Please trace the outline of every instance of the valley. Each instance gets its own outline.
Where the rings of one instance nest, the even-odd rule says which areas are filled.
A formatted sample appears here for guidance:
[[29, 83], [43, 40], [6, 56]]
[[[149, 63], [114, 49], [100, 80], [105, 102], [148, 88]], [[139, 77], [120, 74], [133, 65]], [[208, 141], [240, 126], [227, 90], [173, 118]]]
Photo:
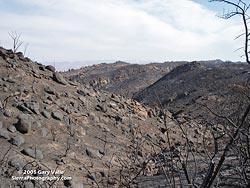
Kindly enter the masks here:
[[[13, 186], [26, 187], [72, 187], [76, 188], [89, 187], [139, 187], [163, 187], [168, 186], [187, 187], [191, 184], [198, 187], [210, 182], [208, 180], [214, 176], [208, 172], [223, 160], [221, 172], [212, 183], [224, 188], [226, 183], [237, 187], [243, 183], [239, 172], [234, 170], [234, 165], [241, 165], [242, 161], [237, 159], [244, 154], [238, 151], [236, 156], [233, 149], [226, 149], [226, 155], [224, 149], [235, 144], [235, 150], [240, 142], [232, 143], [231, 139], [236, 139], [230, 135], [236, 130], [242, 112], [244, 118], [241, 122], [241, 130], [245, 130], [248, 116], [244, 115], [244, 110], [248, 104], [243, 101], [248, 100], [248, 88], [246, 84], [249, 76], [249, 69], [247, 65], [237, 63], [216, 61], [202, 62], [156, 63], [145, 65], [138, 65], [119, 62], [112, 64], [101, 64], [61, 73], [57, 72], [54, 67], [50, 65], [46, 66], [35, 62], [24, 56], [21, 52], [15, 53], [11, 50], [0, 48], [0, 66], [1, 78], [0, 82], [1, 102], [0, 120], [1, 164], [1, 187]], [[237, 139], [246, 139], [242, 136]]]

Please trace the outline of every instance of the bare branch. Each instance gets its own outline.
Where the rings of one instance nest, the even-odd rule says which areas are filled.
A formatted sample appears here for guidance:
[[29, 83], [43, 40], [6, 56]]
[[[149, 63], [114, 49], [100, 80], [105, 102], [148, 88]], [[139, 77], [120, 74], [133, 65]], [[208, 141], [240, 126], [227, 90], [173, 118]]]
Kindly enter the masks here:
[[238, 1], [238, 3], [235, 3], [231, 1], [227, 0], [211, 0], [208, 2], [217, 2], [224, 3], [230, 5], [235, 8], [235, 11], [231, 11], [228, 13], [222, 15], [221, 17], [225, 19], [229, 19], [237, 15], [241, 16], [244, 28], [244, 34], [237, 36], [236, 39], [244, 35], [245, 37], [244, 48], [244, 55], [248, 64], [250, 64], [249, 52], [248, 48], [249, 46], [248, 44], [249, 40], [249, 36], [248, 21], [249, 17], [247, 13], [248, 9], [249, 11], [250, 4], [248, 4], [241, 0]]
[[16, 53], [19, 48], [23, 43], [24, 42], [20, 40], [21, 34], [22, 33], [18, 33], [15, 31], [11, 31], [13, 32], [9, 32], [9, 35], [13, 41], [13, 52]]

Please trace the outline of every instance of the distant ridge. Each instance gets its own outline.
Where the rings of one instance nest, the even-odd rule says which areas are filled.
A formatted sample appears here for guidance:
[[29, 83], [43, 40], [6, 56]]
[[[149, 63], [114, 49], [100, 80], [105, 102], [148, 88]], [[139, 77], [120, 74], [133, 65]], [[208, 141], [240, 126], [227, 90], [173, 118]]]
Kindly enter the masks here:
[[213, 106], [217, 101], [229, 96], [232, 91], [233, 85], [243, 85], [250, 76], [250, 68], [247, 64], [239, 63], [226, 62], [218, 64], [205, 64], [198, 62], [193, 62], [186, 64], [177, 67], [150, 86], [146, 88], [142, 91], [134, 95], [133, 99], [150, 106], [158, 106], [160, 105], [167, 106], [173, 113], [181, 109], [184, 109], [191, 113], [192, 116], [197, 116], [199, 113], [199, 107], [195, 106], [196, 101], [198, 103], [202, 102]]
[[[140, 92], [149, 86], [153, 84], [176, 67], [189, 63], [190, 62], [184, 61], [173, 61], [161, 63], [153, 62], [155, 63], [141, 64], [132, 64], [122, 61], [118, 61], [114, 63], [103, 63], [90, 66], [86, 66], [79, 69], [72, 69], [63, 73], [68, 79], [72, 80], [77, 81], [84, 84], [88, 84], [94, 87], [113, 93], [127, 97], [133, 97], [136, 93]], [[216, 59], [217, 60], [199, 61], [194, 61], [202, 65], [211, 66], [218, 66], [225, 63], [232, 63], [231, 61], [223, 62], [222, 60]]]

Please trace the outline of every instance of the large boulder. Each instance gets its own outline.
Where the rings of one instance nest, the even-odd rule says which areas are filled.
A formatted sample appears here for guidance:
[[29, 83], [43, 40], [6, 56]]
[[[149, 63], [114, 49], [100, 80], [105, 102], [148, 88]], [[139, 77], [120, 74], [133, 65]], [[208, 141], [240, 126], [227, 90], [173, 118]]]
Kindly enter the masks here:
[[62, 121], [63, 119], [63, 114], [57, 111], [56, 112], [52, 112], [52, 116], [54, 119]]
[[101, 158], [101, 155], [98, 150], [93, 149], [89, 148], [88, 147], [85, 151], [88, 157], [93, 158]]
[[35, 159], [42, 160], [43, 159], [43, 155], [42, 151], [38, 150], [40, 149], [25, 148], [22, 150], [22, 153]]
[[34, 113], [39, 115], [40, 113], [39, 107], [39, 103], [35, 101], [30, 101], [32, 102], [27, 102], [23, 104], [28, 108]]
[[15, 125], [15, 126], [18, 132], [19, 131], [21, 133], [25, 134], [29, 132], [31, 129], [32, 124], [33, 120], [33, 117], [31, 115], [27, 114], [22, 114], [18, 116], [18, 121]]
[[14, 145], [18, 146], [22, 145], [25, 141], [24, 137], [20, 135], [16, 135], [18, 136], [15, 136], [10, 139], [10, 143]]
[[4, 129], [0, 129], [0, 138], [3, 138], [9, 140], [10, 139], [9, 132], [8, 131]]
[[9, 160], [8, 164], [12, 167], [18, 168], [22, 168], [26, 163], [24, 159], [18, 158], [14, 157], [16, 158], [11, 158], [13, 159]]
[[63, 85], [67, 85], [67, 82], [61, 74], [57, 72], [54, 72], [53, 75], [53, 79], [57, 82]]
[[51, 65], [46, 65], [48, 66], [44, 67], [52, 72], [55, 72], [55, 67]]

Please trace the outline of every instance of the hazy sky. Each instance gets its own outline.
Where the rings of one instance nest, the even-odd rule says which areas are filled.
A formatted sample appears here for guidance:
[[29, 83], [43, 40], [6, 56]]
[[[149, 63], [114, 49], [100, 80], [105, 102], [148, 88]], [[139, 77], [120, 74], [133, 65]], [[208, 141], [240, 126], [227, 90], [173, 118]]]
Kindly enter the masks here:
[[11, 49], [11, 40], [7, 32], [16, 31], [22, 34], [22, 40], [28, 44], [27, 53], [32, 59], [42, 62], [78, 61], [115, 60], [167, 61], [172, 60], [199, 60], [214, 59], [231, 60], [235, 61], [244, 59], [240, 58], [241, 52], [234, 52], [237, 48], [241, 47], [242, 41], [238, 40], [234, 40], [235, 36], [243, 31], [243, 28], [240, 19], [223, 20], [217, 16], [224, 11], [221, 3], [210, 3], [206, 0], [0, 0], [0, 15], [1, 19], [0, 28], [0, 45]]

